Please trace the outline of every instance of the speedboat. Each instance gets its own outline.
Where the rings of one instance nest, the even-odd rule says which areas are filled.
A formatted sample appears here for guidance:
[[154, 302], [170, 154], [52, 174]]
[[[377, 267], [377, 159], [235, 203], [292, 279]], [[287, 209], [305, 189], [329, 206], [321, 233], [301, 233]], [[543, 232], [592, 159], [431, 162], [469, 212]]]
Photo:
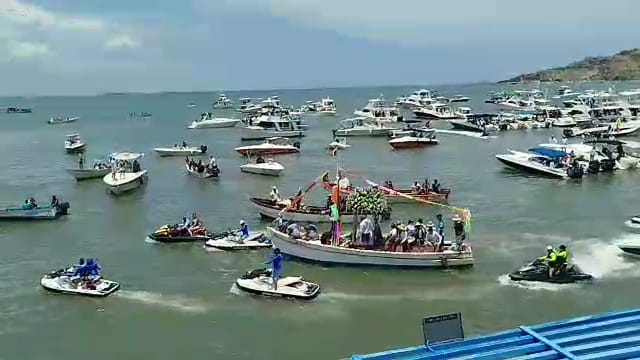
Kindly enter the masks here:
[[24, 108], [8, 107], [6, 110], [7, 113], [32, 113], [32, 109], [28, 108]]
[[435, 103], [425, 107], [421, 107], [414, 110], [413, 112], [416, 118], [428, 120], [449, 120], [454, 119], [463, 118], [464, 116], [450, 109], [446, 104], [439, 103]]
[[292, 142], [288, 139], [280, 137], [275, 137], [271, 138], [267, 138], [263, 144], [243, 146], [235, 148], [235, 151], [244, 156], [251, 155], [271, 155], [290, 154], [299, 153], [300, 149], [300, 142], [296, 141]]
[[317, 297], [320, 293], [321, 289], [319, 285], [311, 282], [306, 281], [301, 277], [286, 277], [278, 280], [277, 285], [277, 289], [274, 289], [270, 269], [257, 269], [249, 271], [239, 279], [236, 280], [236, 285], [239, 289], [248, 293], [265, 296], [278, 297], [306, 300], [311, 300]]
[[347, 119], [340, 122], [340, 127], [333, 130], [334, 137], [339, 136], [345, 137], [348, 136], [387, 136], [390, 131], [396, 129], [396, 127], [390, 125], [390, 123], [385, 123], [376, 121], [372, 121], [367, 118], [362, 117], [362, 118]]
[[190, 129], [215, 128], [223, 128], [234, 127], [242, 121], [240, 119], [228, 118], [213, 117], [211, 113], [203, 113], [199, 119], [193, 121], [187, 128]]
[[147, 170], [141, 167], [140, 161], [144, 154], [140, 153], [134, 153], [124, 152], [122, 153], [116, 153], [112, 155], [115, 162], [120, 164], [117, 169], [112, 169], [112, 173], [104, 176], [103, 181], [107, 186], [108, 191], [115, 195], [134, 190], [140, 187], [146, 183], [147, 175]]
[[279, 114], [271, 112], [263, 114], [256, 118], [250, 120], [250, 125], [247, 125], [242, 128], [241, 140], [261, 140], [274, 137], [283, 137], [287, 138], [304, 137], [305, 133], [299, 122], [292, 119], [290, 115], [280, 116]]
[[466, 96], [460, 95], [455, 95], [457, 96], [452, 97], [449, 101], [453, 103], [460, 102], [468, 102], [470, 99], [471, 98]]
[[322, 115], [336, 115], [337, 110], [336, 107], [335, 102], [330, 98], [322, 98], [318, 108], [317, 107], [317, 112]]
[[346, 138], [344, 138], [336, 137], [333, 142], [329, 143], [326, 148], [330, 150], [337, 149], [342, 150], [347, 149], [351, 147], [351, 145], [347, 144]]
[[354, 115], [358, 117], [368, 118], [376, 120], [382, 122], [394, 122], [403, 121], [403, 117], [398, 110], [394, 107], [386, 107], [386, 100], [382, 96], [378, 97], [380, 98], [370, 99], [367, 104], [363, 109], [354, 111]]
[[509, 150], [510, 154], [499, 154], [495, 157], [505, 165], [527, 172], [538, 173], [547, 176], [559, 178], [580, 178], [585, 173], [581, 166], [568, 168], [559, 165], [559, 160], [567, 155], [567, 152], [544, 148], [535, 148], [528, 150], [531, 152], [522, 152]]
[[80, 118], [76, 117], [68, 117], [64, 118], [58, 117], [53, 117], [48, 120], [48, 124], [61, 124], [74, 122], [78, 120]]
[[199, 227], [190, 231], [186, 229], [182, 229], [177, 225], [164, 225], [147, 236], [148, 239], [156, 242], [169, 243], [179, 243], [203, 241], [210, 239], [210, 235], [205, 228]]
[[199, 147], [191, 146], [179, 146], [159, 148], [154, 148], [154, 151], [161, 156], [183, 156], [204, 155], [208, 149], [206, 145], [200, 145]]
[[539, 259], [536, 259], [535, 261], [509, 274], [510, 279], [514, 281], [531, 281], [553, 283], [572, 283], [592, 280], [594, 276], [583, 272], [575, 265], [569, 264], [557, 274], [549, 278], [549, 266]]
[[274, 176], [279, 176], [284, 169], [284, 166], [277, 162], [272, 159], [268, 159], [267, 161], [263, 162], [250, 162], [246, 164], [240, 166], [240, 170], [243, 172], [261, 175]]
[[111, 157], [109, 156], [103, 159], [98, 159], [94, 160], [93, 167], [89, 168], [83, 168], [65, 169], [69, 173], [78, 181], [86, 180], [91, 179], [102, 178], [111, 171], [109, 164]]
[[64, 215], [68, 215], [68, 210], [70, 206], [68, 202], [59, 202], [56, 200], [54, 206], [34, 206], [29, 204], [25, 204], [22, 206], [9, 207], [5, 208], [0, 208], [0, 220], [50, 220], [57, 219]]
[[[632, 243], [634, 242], [626, 242], [617, 245], [619, 249], [623, 251], [625, 255], [629, 255], [633, 257], [640, 257], [640, 243], [638, 242]], [[632, 222], [635, 224], [640, 224], [640, 223], [634, 222], [632, 217]], [[638, 219], [639, 221], [640, 219], [639, 217], [633, 217]]]
[[66, 269], [62, 269], [50, 272], [42, 277], [40, 283], [43, 288], [51, 292], [65, 294], [85, 296], [96, 297], [105, 297], [119, 290], [120, 284], [117, 282], [105, 279], [100, 276], [95, 276], [87, 278], [79, 278], [74, 275], [76, 267], [70, 267]]
[[215, 236], [205, 242], [205, 246], [222, 250], [248, 250], [269, 248], [273, 247], [268, 238], [266, 238], [262, 232], [250, 232], [248, 237], [246, 239], [242, 239], [238, 233], [229, 231]]
[[437, 145], [438, 141], [435, 136], [435, 130], [430, 130], [425, 131], [421, 130], [415, 130], [410, 134], [394, 138], [388, 141], [389, 145], [395, 149], [418, 148], [424, 147], [432, 145]]
[[432, 98], [432, 92], [426, 89], [421, 89], [414, 91], [411, 95], [404, 97], [399, 97], [395, 105], [410, 109], [424, 106], [435, 102], [435, 99]]
[[219, 97], [213, 105], [213, 108], [227, 109], [233, 107], [233, 101], [228, 98], [225, 94], [220, 94]]
[[65, 150], [67, 153], [71, 153], [81, 151], [85, 148], [86, 145], [82, 140], [79, 134], [77, 133], [73, 133], [66, 136], [66, 140], [64, 142], [64, 146]]

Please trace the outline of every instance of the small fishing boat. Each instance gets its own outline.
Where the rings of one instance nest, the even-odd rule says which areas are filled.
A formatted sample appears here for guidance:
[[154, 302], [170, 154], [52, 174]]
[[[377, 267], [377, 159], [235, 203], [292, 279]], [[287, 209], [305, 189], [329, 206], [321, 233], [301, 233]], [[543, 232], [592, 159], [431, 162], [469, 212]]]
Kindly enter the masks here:
[[396, 203], [410, 203], [415, 202], [414, 198], [415, 199], [444, 204], [448, 203], [448, 199], [451, 193], [451, 189], [441, 189], [439, 193], [432, 192], [430, 191], [426, 193], [420, 192], [416, 192], [412, 190], [408, 189], [393, 189], [393, 192], [388, 192], [381, 188], [386, 194], [387, 202], [391, 204]]
[[181, 146], [168, 147], [158, 148], [154, 148], [154, 151], [159, 155], [164, 157], [169, 156], [183, 156], [204, 155], [208, 149], [206, 145], [201, 145], [198, 147], [193, 146], [189, 146], [189, 145], [185, 143]]
[[120, 283], [105, 279], [100, 276], [93, 276], [85, 278], [80, 278], [74, 275], [77, 268], [72, 266], [66, 269], [62, 269], [50, 272], [42, 277], [40, 283], [43, 288], [51, 292], [64, 294], [97, 297], [105, 297], [112, 294], [120, 289]]
[[[69, 173], [78, 181], [86, 180], [91, 179], [102, 178], [111, 171], [109, 164], [111, 160], [110, 156], [105, 159], [98, 159], [94, 160], [93, 168], [83, 168], [65, 169]], [[81, 161], [84, 162], [84, 159]]]
[[270, 269], [258, 269], [249, 271], [239, 279], [235, 280], [237, 288], [245, 292], [258, 295], [273, 297], [278, 297], [305, 300], [311, 300], [315, 298], [320, 294], [321, 290], [320, 285], [303, 280], [303, 278], [298, 276], [292, 277], [287, 277], [277, 280], [277, 289], [274, 288]]
[[213, 117], [211, 113], [203, 113], [199, 119], [193, 121], [188, 127], [190, 129], [216, 128], [225, 128], [234, 127], [242, 121], [240, 119], [228, 118]]
[[24, 108], [8, 107], [6, 110], [7, 113], [32, 113], [32, 109], [28, 108]]
[[64, 142], [64, 147], [66, 152], [68, 153], [72, 153], [76, 152], [83, 151], [86, 145], [82, 139], [81, 138], [79, 133], [73, 133], [66, 136], [66, 140]]
[[53, 117], [48, 120], [48, 124], [61, 124], [74, 122], [78, 120], [80, 118], [78, 117], [68, 117], [64, 118], [58, 117]]
[[203, 167], [203, 171], [201, 172], [195, 167], [190, 167], [189, 164], [185, 164], [185, 168], [187, 173], [192, 176], [195, 177], [203, 179], [216, 178], [218, 178], [220, 174], [220, 170], [216, 167], [212, 169], [205, 167]]
[[397, 252], [381, 250], [369, 250], [326, 244], [319, 241], [310, 241], [299, 239], [295, 239], [286, 234], [272, 227], [267, 227], [269, 236], [274, 246], [280, 249], [284, 254], [310, 261], [325, 263], [371, 266], [403, 267], [414, 268], [425, 268], [460, 267], [471, 266], [475, 263], [471, 246], [463, 241], [459, 249], [455, 249], [451, 246], [445, 246], [442, 251], [406, 252]]
[[240, 166], [240, 169], [242, 172], [269, 176], [280, 176], [281, 172], [285, 169], [283, 165], [277, 162], [272, 159], [267, 159], [266, 161], [260, 162], [259, 161], [253, 162], [249, 162], [246, 164]]
[[[257, 198], [250, 198], [251, 202], [263, 218], [268, 219], [276, 219], [280, 215], [282, 215], [284, 220], [296, 222], [323, 223], [330, 223], [329, 209], [327, 208], [316, 206], [303, 205], [298, 208], [294, 208], [288, 209], [291, 205], [291, 201], [285, 200], [275, 203], [271, 199]], [[344, 212], [342, 220], [345, 224], [353, 221], [353, 216], [347, 216], [352, 214]]]
[[237, 250], [249, 250], [271, 248], [272, 245], [268, 238], [266, 238], [262, 232], [250, 232], [248, 237], [246, 239], [242, 239], [236, 232], [229, 231], [213, 237], [205, 242], [205, 246], [207, 247], [230, 251]]
[[395, 149], [419, 148], [433, 145], [437, 145], [439, 143], [435, 135], [435, 130], [413, 130], [411, 134], [402, 136], [392, 139], [388, 141], [389, 145]]
[[270, 138], [267, 138], [265, 142], [257, 145], [253, 145], [243, 146], [235, 148], [235, 151], [244, 156], [251, 155], [271, 155], [292, 154], [300, 152], [300, 142], [297, 141], [293, 142], [287, 138], [277, 137]]
[[52, 196], [52, 203], [56, 204], [53, 206], [38, 206], [28, 202], [21, 206], [10, 207], [4, 208], [0, 208], [0, 220], [50, 220], [57, 219], [64, 215], [68, 215], [68, 210], [70, 206], [68, 202], [59, 202]]
[[351, 145], [347, 144], [347, 139], [343, 137], [336, 137], [333, 142], [329, 143], [326, 148], [330, 150], [336, 149], [341, 150], [347, 149], [351, 147]]
[[205, 241], [209, 240], [211, 236], [204, 227], [199, 227], [196, 229], [192, 229], [190, 232], [185, 229], [180, 229], [179, 225], [167, 225], [162, 226], [147, 236], [148, 240], [165, 243], [179, 243]]
[[107, 190], [112, 194], [116, 195], [131, 191], [139, 188], [146, 183], [148, 170], [142, 169], [140, 161], [144, 154], [140, 153], [134, 153], [124, 152], [113, 154], [114, 161], [119, 164], [117, 169], [113, 168], [111, 174], [104, 175], [103, 181], [107, 186]]

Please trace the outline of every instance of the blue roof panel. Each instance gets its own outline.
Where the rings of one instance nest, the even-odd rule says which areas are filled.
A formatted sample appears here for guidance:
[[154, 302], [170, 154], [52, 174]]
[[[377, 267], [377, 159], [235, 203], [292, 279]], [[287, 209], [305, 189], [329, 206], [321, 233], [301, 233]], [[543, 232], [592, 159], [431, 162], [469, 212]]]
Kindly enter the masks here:
[[352, 355], [351, 360], [445, 360], [483, 359], [490, 360], [513, 359], [523, 360], [590, 359], [631, 359], [640, 357], [640, 309], [588, 316], [533, 326], [522, 326], [516, 329], [456, 342], [430, 346], [430, 348], [420, 346], [365, 355]]

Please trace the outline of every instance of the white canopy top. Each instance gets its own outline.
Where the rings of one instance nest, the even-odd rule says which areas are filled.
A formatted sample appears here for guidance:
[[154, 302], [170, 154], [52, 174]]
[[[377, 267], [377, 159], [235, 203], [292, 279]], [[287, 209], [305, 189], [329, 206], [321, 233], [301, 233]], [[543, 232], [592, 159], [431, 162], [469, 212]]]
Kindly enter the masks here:
[[123, 152], [121, 153], [116, 153], [112, 154], [113, 159], [121, 161], [131, 161], [136, 160], [142, 158], [144, 154], [142, 153], [135, 153]]

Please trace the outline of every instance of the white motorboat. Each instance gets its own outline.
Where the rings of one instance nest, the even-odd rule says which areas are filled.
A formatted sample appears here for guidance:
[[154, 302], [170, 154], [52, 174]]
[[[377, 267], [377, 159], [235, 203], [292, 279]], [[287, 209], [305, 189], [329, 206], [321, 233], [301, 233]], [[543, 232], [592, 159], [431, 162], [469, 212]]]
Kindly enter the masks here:
[[226, 109], [234, 107], [233, 106], [233, 101], [228, 98], [225, 94], [220, 94], [218, 99], [214, 102], [213, 107], [214, 108]]
[[637, 241], [633, 242], [629, 241], [631, 242], [627, 242], [621, 243], [617, 245], [619, 249], [623, 251], [625, 255], [628, 255], [632, 257], [640, 257], [640, 242]]
[[64, 147], [66, 152], [71, 153], [81, 151], [85, 148], [86, 144], [84, 142], [81, 138], [79, 133], [73, 133], [66, 136], [66, 140], [64, 142]]
[[461, 113], [457, 113], [450, 108], [445, 104], [439, 103], [435, 103], [428, 106], [415, 109], [413, 112], [416, 118], [428, 120], [448, 120], [452, 119], [465, 118]]
[[399, 252], [379, 250], [368, 250], [325, 244], [318, 241], [310, 241], [292, 238], [286, 234], [272, 227], [268, 227], [268, 234], [274, 246], [280, 249], [284, 254], [310, 261], [325, 263], [371, 266], [421, 268], [465, 267], [474, 265], [474, 258], [472, 248], [468, 243], [462, 242], [457, 249], [450, 245], [445, 245], [443, 251], [405, 252]]
[[410, 95], [406, 97], [401, 97], [397, 99], [396, 105], [404, 108], [411, 109], [426, 106], [436, 102], [436, 100], [432, 98], [432, 92], [426, 89], [420, 89], [415, 91]]
[[305, 300], [311, 300], [315, 298], [319, 295], [321, 290], [319, 285], [311, 282], [306, 281], [301, 277], [286, 277], [277, 280], [277, 289], [274, 288], [270, 269], [256, 269], [248, 272], [239, 279], [235, 280], [237, 288], [245, 292], [258, 295], [273, 297], [278, 297]]
[[361, 118], [347, 119], [340, 122], [340, 127], [333, 130], [334, 137], [339, 136], [343, 137], [350, 136], [387, 136], [389, 132], [398, 128], [397, 126], [392, 126], [389, 122], [385, 123], [376, 121], [372, 121], [368, 118]]
[[117, 282], [105, 279], [99, 276], [89, 280], [85, 279], [77, 279], [73, 275], [75, 271], [74, 267], [50, 272], [42, 277], [40, 283], [43, 288], [51, 292], [65, 294], [85, 296], [96, 297], [105, 297], [119, 290], [120, 284]]
[[195, 167], [190, 167], [189, 164], [185, 164], [185, 169], [187, 173], [188, 174], [194, 177], [203, 179], [218, 178], [220, 174], [220, 170], [216, 167], [212, 169], [206, 168], [208, 167], [203, 167], [202, 172], [201, 172]]
[[235, 250], [249, 250], [271, 248], [272, 245], [268, 238], [266, 238], [262, 232], [250, 232], [248, 237], [246, 239], [242, 239], [240, 235], [234, 232], [230, 232], [210, 239], [205, 242], [205, 246], [222, 250], [232, 251]]
[[518, 97], [513, 97], [501, 102], [497, 103], [498, 108], [503, 111], [531, 111], [529, 112], [535, 111], [536, 103], [532, 100], [525, 99]]
[[113, 194], [116, 195], [137, 189], [146, 183], [148, 170], [142, 169], [140, 161], [144, 154], [140, 153], [134, 153], [124, 152], [113, 154], [114, 164], [113, 163], [111, 173], [104, 176], [103, 181], [107, 186], [108, 191]]
[[575, 92], [571, 90], [569, 86], [560, 86], [558, 90], [556, 95], [553, 96], [554, 99], [559, 99], [567, 97], [574, 97], [580, 95], [580, 93]]
[[332, 142], [328, 144], [326, 148], [330, 150], [336, 149], [341, 150], [347, 149], [351, 147], [351, 145], [347, 144], [347, 139], [342, 137], [336, 137]]
[[552, 120], [552, 126], [555, 127], [573, 127], [577, 125], [576, 121], [573, 117], [569, 116], [565, 116], [557, 118], [556, 118]]
[[470, 101], [470, 97], [465, 96], [461, 95], [457, 95], [453, 97], [449, 100], [449, 101], [453, 103], [466, 102]]
[[300, 144], [298, 141], [292, 142], [289, 139], [280, 137], [274, 137], [272, 138], [267, 138], [265, 142], [257, 145], [253, 145], [243, 146], [235, 148], [235, 151], [244, 156], [251, 155], [271, 155], [292, 154], [296, 154], [300, 152]]
[[199, 119], [193, 121], [188, 127], [190, 129], [216, 128], [223, 128], [234, 127], [242, 121], [239, 119], [227, 118], [213, 117], [211, 113], [203, 113]]
[[403, 121], [403, 117], [398, 110], [394, 107], [386, 107], [386, 100], [382, 96], [378, 97], [380, 98], [370, 99], [367, 104], [363, 109], [354, 111], [354, 115], [358, 117], [367, 118], [376, 120], [380, 122], [394, 122]]
[[285, 169], [283, 165], [277, 162], [272, 159], [268, 159], [267, 161], [263, 162], [250, 162], [239, 167], [242, 172], [270, 176], [280, 176], [281, 172]]
[[103, 178], [107, 174], [111, 173], [111, 169], [108, 167], [101, 168], [79, 169], [67, 169], [66, 171], [70, 173], [77, 181], [99, 178]]
[[322, 99], [317, 108], [317, 112], [322, 115], [336, 115], [337, 111], [337, 109], [334, 101], [330, 98], [322, 98]]
[[581, 167], [577, 169], [573, 169], [570, 172], [566, 167], [559, 165], [558, 160], [567, 154], [563, 152], [551, 149], [544, 149], [547, 151], [538, 151], [534, 153], [509, 150], [510, 154], [499, 154], [495, 156], [499, 161], [508, 166], [522, 171], [541, 174], [546, 176], [565, 179], [582, 177], [584, 171]]
[[264, 114], [251, 121], [251, 125], [243, 126], [242, 131], [241, 140], [263, 140], [268, 138], [279, 137], [291, 138], [296, 137], [304, 137], [306, 132], [299, 126], [297, 122], [293, 120], [288, 116], [284, 116], [267, 114]]
[[80, 118], [78, 117], [68, 117], [64, 118], [58, 117], [53, 117], [48, 120], [48, 124], [61, 124], [74, 122], [78, 120]]
[[435, 135], [435, 130], [415, 130], [410, 134], [394, 138], [388, 141], [388, 144], [395, 149], [399, 149], [418, 148], [424, 147], [432, 145], [436, 145], [439, 143]]
[[170, 147], [154, 148], [154, 151], [159, 155], [164, 157], [167, 156], [183, 156], [204, 155], [208, 149], [206, 145], [202, 145], [198, 147], [192, 146], [187, 145], [189, 144], [183, 144], [180, 146], [174, 145], [174, 147]]

